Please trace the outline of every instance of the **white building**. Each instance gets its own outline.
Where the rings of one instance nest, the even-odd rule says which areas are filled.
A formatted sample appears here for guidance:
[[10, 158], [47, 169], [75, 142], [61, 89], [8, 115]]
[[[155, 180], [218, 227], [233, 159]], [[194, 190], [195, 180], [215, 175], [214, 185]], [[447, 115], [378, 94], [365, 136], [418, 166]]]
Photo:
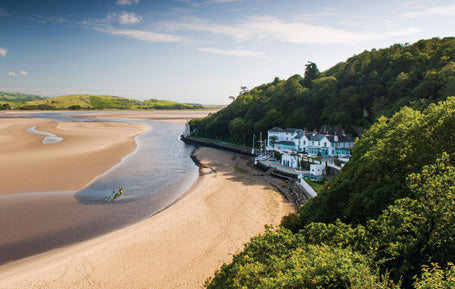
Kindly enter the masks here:
[[299, 166], [299, 158], [297, 155], [293, 155], [285, 153], [283, 153], [281, 159], [281, 165], [285, 167], [296, 168]]
[[283, 129], [275, 127], [268, 131], [268, 135], [267, 150], [278, 150], [278, 151], [303, 153], [311, 155], [324, 156], [332, 156], [349, 157], [351, 154], [351, 149], [354, 144], [354, 137], [349, 134], [345, 134], [344, 132], [331, 134], [327, 132], [323, 133], [316, 131], [311, 132], [306, 130], [291, 128]]
[[317, 176], [321, 176], [326, 174], [325, 167], [326, 167], [325, 164], [311, 164], [310, 167], [310, 174]]

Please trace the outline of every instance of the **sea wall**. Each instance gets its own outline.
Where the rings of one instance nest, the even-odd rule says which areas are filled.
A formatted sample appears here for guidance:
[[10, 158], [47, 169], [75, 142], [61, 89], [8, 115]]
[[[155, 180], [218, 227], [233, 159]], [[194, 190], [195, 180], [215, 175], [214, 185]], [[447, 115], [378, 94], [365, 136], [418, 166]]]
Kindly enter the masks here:
[[241, 154], [246, 155], [252, 156], [251, 149], [238, 147], [227, 143], [217, 142], [206, 139], [203, 139], [189, 136], [185, 136], [181, 135], [181, 140], [189, 144], [203, 146], [215, 148], [233, 152]]

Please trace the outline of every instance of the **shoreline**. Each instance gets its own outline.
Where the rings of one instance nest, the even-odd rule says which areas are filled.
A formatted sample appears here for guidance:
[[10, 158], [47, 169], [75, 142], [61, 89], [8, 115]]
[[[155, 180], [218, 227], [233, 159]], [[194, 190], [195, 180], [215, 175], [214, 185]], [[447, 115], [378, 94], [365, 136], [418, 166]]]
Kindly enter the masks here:
[[[207, 148], [198, 148], [195, 153], [199, 162], [215, 169], [215, 173], [202, 174], [191, 189], [170, 206], [149, 218], [116, 231], [92, 239], [0, 266], [0, 278], [3, 282], [0, 288], [8, 288], [35, 287], [38, 283], [48, 288], [130, 288], [134, 287], [185, 288], [201, 288], [205, 280], [213, 274], [223, 263], [231, 260], [232, 254], [240, 250], [245, 242], [264, 230], [264, 224], [278, 224], [282, 217], [293, 210], [291, 205], [284, 200], [283, 196], [251, 173], [251, 168], [247, 167], [245, 159], [235, 154]], [[89, 273], [86, 268], [92, 268]]]
[[[57, 122], [47, 119], [13, 118], [4, 118], [0, 124], [0, 169], [3, 173], [0, 177], [0, 182], [3, 184], [0, 193], [4, 195], [20, 193], [41, 192], [75, 191], [89, 185], [97, 176], [101, 175], [119, 163], [126, 156], [133, 153], [137, 146], [135, 138], [149, 130], [147, 126], [137, 124], [117, 122]], [[34, 126], [38, 130], [48, 132], [62, 137], [63, 141], [52, 144], [42, 144], [43, 136], [38, 134], [32, 134], [26, 130]]]

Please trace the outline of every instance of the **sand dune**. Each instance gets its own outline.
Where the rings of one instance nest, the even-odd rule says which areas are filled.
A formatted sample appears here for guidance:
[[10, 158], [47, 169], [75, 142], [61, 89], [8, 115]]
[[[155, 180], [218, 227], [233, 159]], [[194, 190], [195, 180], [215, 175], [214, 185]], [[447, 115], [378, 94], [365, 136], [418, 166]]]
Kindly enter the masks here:
[[231, 260], [234, 253], [239, 251], [249, 239], [264, 230], [264, 224], [278, 224], [282, 216], [292, 211], [292, 207], [276, 191], [271, 188], [260, 177], [251, 175], [252, 169], [246, 166], [246, 161], [237, 155], [203, 147], [197, 153], [198, 158], [213, 170], [202, 176], [189, 192], [179, 201], [164, 211], [144, 221], [97, 238], [0, 267], [0, 288], [197, 288], [201, 288], [205, 280], [215, 272], [223, 263]]

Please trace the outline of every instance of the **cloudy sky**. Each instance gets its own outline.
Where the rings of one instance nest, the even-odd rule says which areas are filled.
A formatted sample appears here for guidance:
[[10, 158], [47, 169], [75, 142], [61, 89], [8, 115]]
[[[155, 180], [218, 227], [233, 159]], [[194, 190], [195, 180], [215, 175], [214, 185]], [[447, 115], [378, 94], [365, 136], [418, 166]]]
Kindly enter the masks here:
[[208, 104], [227, 104], [230, 95], [237, 96], [241, 86], [252, 87], [272, 81], [275, 76], [285, 79], [295, 74], [303, 74], [305, 65], [309, 61], [315, 62], [322, 71], [351, 56], [370, 49], [387, 47], [395, 43], [410, 43], [426, 38], [455, 36], [455, 4], [453, 0], [415, 1], [385, 0], [381, 1], [349, 0], [344, 1], [326, 0], [70, 0], [0, 0], [0, 90], [51, 96], [81, 93], [118, 95], [142, 100], [152, 98]]

